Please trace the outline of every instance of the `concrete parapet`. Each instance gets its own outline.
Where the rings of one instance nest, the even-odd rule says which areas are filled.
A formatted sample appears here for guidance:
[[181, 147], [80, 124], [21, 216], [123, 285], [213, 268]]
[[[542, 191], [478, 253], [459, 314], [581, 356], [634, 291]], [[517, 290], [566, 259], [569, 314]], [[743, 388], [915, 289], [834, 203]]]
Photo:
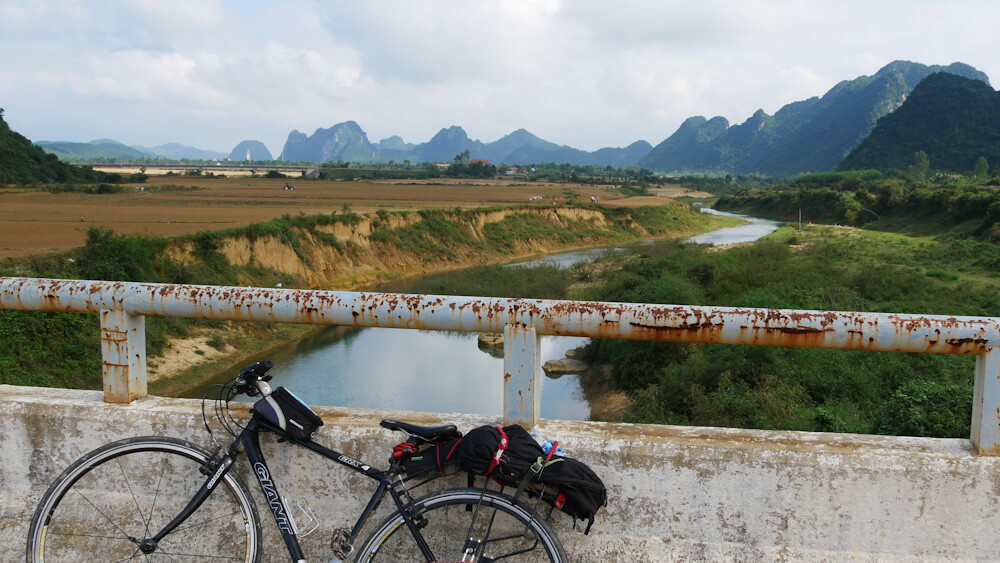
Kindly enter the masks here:
[[[1000, 560], [1000, 458], [975, 456], [970, 441], [543, 420], [541, 427], [572, 455], [591, 465], [609, 487], [609, 505], [600, 512], [589, 537], [573, 529], [572, 520], [560, 514], [554, 517], [559, 536], [575, 561], [649, 561], [682, 560], [769, 561]], [[0, 505], [0, 561], [23, 559], [28, 522], [47, 485], [76, 457], [107, 442], [126, 437], [154, 434], [176, 436], [210, 447], [211, 441], [202, 424], [201, 401], [150, 397], [122, 405], [105, 404], [102, 392], [22, 387], [0, 385], [0, 453], [0, 487], [5, 501]], [[302, 542], [310, 561], [330, 559], [329, 538], [333, 528], [351, 525], [373, 489], [372, 482], [300, 448], [282, 448], [266, 438], [269, 464], [290, 503], [306, 498], [322, 527]], [[398, 436], [377, 426], [382, 417], [425, 423], [456, 422], [462, 430], [499, 421], [491, 417], [316, 407], [325, 422], [316, 440], [376, 466], [383, 463]], [[274, 525], [258, 497], [267, 542], [266, 561], [288, 559]], [[255, 488], [243, 466], [245, 481]]]

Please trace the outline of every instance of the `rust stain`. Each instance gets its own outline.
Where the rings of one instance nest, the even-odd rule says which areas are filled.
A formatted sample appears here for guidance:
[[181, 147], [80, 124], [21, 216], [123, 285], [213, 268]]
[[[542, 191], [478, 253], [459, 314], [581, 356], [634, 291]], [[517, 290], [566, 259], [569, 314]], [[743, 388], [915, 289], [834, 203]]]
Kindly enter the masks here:
[[474, 330], [515, 322], [535, 327], [539, 333], [617, 338], [862, 349], [902, 350], [949, 353], [979, 353], [994, 348], [1000, 332], [997, 320], [988, 318], [691, 306], [524, 299], [480, 298], [231, 287], [194, 286], [115, 282], [2, 278], [2, 307], [79, 312], [91, 312], [137, 298], [159, 301], [155, 310], [168, 312], [179, 303], [195, 305], [196, 315], [211, 318], [237, 317], [244, 320], [271, 320], [276, 313], [295, 322], [326, 324], [343, 315], [365, 324], [441, 328], [460, 321], [462, 327], [456, 330]]

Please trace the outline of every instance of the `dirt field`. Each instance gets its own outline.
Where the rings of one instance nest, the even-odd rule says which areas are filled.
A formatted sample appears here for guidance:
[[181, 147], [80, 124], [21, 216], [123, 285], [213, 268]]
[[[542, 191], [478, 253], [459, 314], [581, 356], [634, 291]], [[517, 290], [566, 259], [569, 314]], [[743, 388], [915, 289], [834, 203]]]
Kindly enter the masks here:
[[[135, 190], [127, 193], [96, 195], [72, 193], [55, 194], [11, 188], [0, 188], [0, 258], [38, 254], [69, 249], [83, 245], [87, 228], [94, 226], [112, 229], [117, 232], [170, 236], [242, 226], [287, 215], [340, 213], [347, 205], [352, 212], [366, 213], [380, 209], [401, 210], [528, 204], [530, 197], [540, 195], [543, 199], [533, 205], [563, 204], [571, 196], [587, 202], [593, 195], [606, 205], [656, 205], [662, 197], [701, 196], [681, 188], [657, 189], [657, 197], [627, 198], [596, 186], [569, 184], [527, 183], [503, 179], [484, 181], [471, 180], [315, 181], [254, 178], [195, 178], [180, 176], [150, 177], [146, 185], [152, 188], [167, 185], [196, 186], [198, 190], [164, 192]], [[281, 189], [287, 181], [295, 185], [294, 191]]]

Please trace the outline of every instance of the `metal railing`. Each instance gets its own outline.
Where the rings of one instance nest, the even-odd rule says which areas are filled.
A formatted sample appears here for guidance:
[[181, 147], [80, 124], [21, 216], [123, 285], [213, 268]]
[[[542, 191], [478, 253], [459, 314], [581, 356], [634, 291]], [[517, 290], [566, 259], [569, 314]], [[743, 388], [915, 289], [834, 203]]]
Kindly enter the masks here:
[[997, 318], [850, 312], [813, 311], [449, 296], [185, 285], [0, 277], [0, 308], [100, 314], [105, 401], [127, 402], [146, 395], [145, 315], [207, 319], [504, 333], [504, 421], [532, 426], [539, 420], [540, 335], [666, 341], [976, 355], [971, 441], [981, 455], [1000, 455], [1000, 325]]

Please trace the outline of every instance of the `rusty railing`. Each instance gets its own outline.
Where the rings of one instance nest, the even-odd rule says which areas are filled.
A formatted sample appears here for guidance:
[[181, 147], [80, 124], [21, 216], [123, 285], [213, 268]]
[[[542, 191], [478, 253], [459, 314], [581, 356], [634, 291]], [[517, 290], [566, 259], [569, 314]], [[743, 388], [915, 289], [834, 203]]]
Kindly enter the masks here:
[[478, 332], [504, 332], [504, 420], [533, 426], [539, 418], [540, 335], [551, 335], [622, 339], [977, 355], [971, 439], [980, 455], [1000, 455], [1000, 329], [997, 318], [765, 309], [396, 294], [384, 293], [275, 289], [0, 277], [0, 308], [100, 314], [105, 401], [127, 402], [146, 395], [145, 315], [210, 319]]

